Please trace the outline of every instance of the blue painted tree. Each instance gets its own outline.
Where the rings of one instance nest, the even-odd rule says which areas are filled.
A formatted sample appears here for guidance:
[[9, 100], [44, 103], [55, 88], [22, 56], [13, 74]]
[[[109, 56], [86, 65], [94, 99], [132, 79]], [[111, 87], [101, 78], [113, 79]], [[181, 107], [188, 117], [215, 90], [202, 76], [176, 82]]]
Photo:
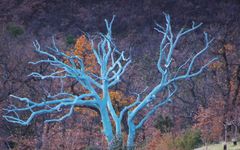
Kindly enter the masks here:
[[[7, 121], [24, 125], [29, 125], [37, 115], [50, 114], [57, 112], [63, 112], [63, 117], [47, 119], [45, 122], [58, 122], [70, 116], [74, 111], [74, 107], [83, 107], [98, 110], [100, 115], [103, 128], [103, 133], [105, 136], [110, 148], [115, 138], [122, 139], [122, 126], [123, 116], [127, 117], [128, 132], [127, 147], [130, 149], [134, 147], [134, 142], [137, 130], [141, 128], [146, 121], [162, 106], [172, 101], [172, 98], [177, 90], [177, 81], [190, 78], [198, 75], [212, 62], [218, 58], [212, 59], [198, 69], [193, 69], [196, 60], [208, 49], [209, 45], [212, 41], [208, 39], [207, 33], [204, 33], [205, 45], [199, 52], [192, 57], [188, 59], [174, 72], [170, 70], [173, 61], [172, 56], [179, 39], [188, 33], [200, 27], [201, 23], [196, 25], [193, 21], [192, 27], [188, 29], [181, 29], [176, 35], [172, 31], [170, 20], [170, 16], [165, 13], [166, 26], [162, 26], [157, 23], [155, 30], [164, 36], [160, 41], [159, 56], [157, 64], [157, 68], [161, 76], [160, 82], [143, 97], [141, 93], [137, 93], [135, 101], [121, 110], [119, 115], [116, 113], [110, 97], [109, 90], [111, 88], [121, 81], [120, 79], [127, 67], [131, 62], [131, 58], [126, 58], [124, 51], [119, 51], [114, 43], [112, 39], [112, 31], [111, 31], [114, 18], [109, 22], [105, 20], [107, 30], [107, 34], [98, 34], [98, 40], [95, 38], [91, 39], [92, 50], [95, 56], [100, 69], [99, 74], [94, 74], [85, 70], [85, 67], [82, 59], [75, 55], [68, 55], [58, 49], [53, 39], [53, 46], [48, 51], [42, 50], [37, 40], [33, 42], [34, 46], [39, 54], [46, 56], [46, 58], [35, 62], [29, 62], [35, 65], [42, 63], [47, 63], [56, 69], [51, 74], [45, 75], [35, 72], [31, 73], [30, 76], [31, 76], [43, 79], [51, 78], [64, 80], [69, 78], [77, 81], [87, 92], [82, 94], [76, 95], [66, 92], [62, 89], [57, 95], [49, 95], [47, 98], [40, 102], [25, 98], [12, 95], [11, 96], [25, 104], [24, 107], [10, 106], [6, 111], [6, 115], [3, 116]], [[143, 109], [147, 109], [151, 103], [152, 107], [143, 118], [139, 119], [138, 115]], [[28, 117], [20, 117], [23, 112], [31, 113]], [[161, 98], [157, 98], [159, 93], [164, 93]], [[70, 63], [64, 63], [65, 59]], [[68, 107], [68, 111], [62, 111]]]

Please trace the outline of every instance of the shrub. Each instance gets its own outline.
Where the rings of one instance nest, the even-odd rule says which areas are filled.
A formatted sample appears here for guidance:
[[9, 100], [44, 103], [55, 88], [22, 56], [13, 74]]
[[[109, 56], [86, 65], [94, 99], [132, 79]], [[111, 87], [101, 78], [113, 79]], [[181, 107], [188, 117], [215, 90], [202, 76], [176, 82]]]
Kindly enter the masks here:
[[191, 150], [193, 149], [202, 143], [201, 138], [201, 136], [200, 131], [196, 130], [187, 130], [183, 135], [179, 136], [176, 140], [176, 146], [181, 150]]
[[154, 122], [154, 127], [160, 130], [162, 134], [163, 133], [166, 133], [171, 131], [172, 127], [174, 127], [174, 125], [172, 119], [169, 117], [168, 116], [164, 117], [161, 115], [160, 114]]
[[156, 136], [153, 137], [147, 144], [145, 148], [145, 149], [156, 150], [162, 149], [165, 150], [178, 150], [175, 144], [175, 136], [171, 133], [164, 133], [164, 134]]
[[67, 45], [71, 45], [75, 43], [75, 39], [73, 35], [67, 35], [66, 40]]
[[94, 146], [90, 146], [88, 147], [87, 147], [83, 150], [100, 150], [100, 149]]
[[24, 32], [23, 28], [21, 26], [15, 25], [9, 25], [7, 26], [7, 30], [13, 37], [17, 37], [23, 34]]

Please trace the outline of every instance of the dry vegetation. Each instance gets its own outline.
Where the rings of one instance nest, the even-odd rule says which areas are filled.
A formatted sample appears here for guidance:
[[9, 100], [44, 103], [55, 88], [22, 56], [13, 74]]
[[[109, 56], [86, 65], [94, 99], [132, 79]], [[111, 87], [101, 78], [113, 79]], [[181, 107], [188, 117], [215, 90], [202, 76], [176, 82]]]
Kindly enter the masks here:
[[[46, 72], [50, 69], [48, 65], [41, 65], [35, 68], [26, 62], [35, 60], [41, 56], [33, 52], [32, 41], [36, 39], [48, 46], [52, 35], [55, 35], [58, 46], [66, 52], [72, 53], [85, 59], [89, 70], [96, 71], [94, 67], [95, 61], [92, 56], [88, 43], [83, 31], [94, 33], [98, 31], [104, 31], [104, 24], [102, 20], [116, 15], [116, 23], [113, 28], [116, 43], [120, 49], [126, 49], [132, 55], [133, 63], [122, 79], [123, 83], [110, 92], [119, 110], [132, 101], [132, 92], [139, 91], [147, 86], [153, 87], [159, 78], [155, 65], [159, 47], [158, 42], [160, 37], [153, 29], [155, 20], [160, 23], [164, 22], [162, 12], [167, 12], [172, 16], [175, 29], [191, 24], [192, 20], [204, 23], [201, 30], [193, 34], [187, 39], [183, 39], [174, 56], [174, 61], [181, 63], [189, 53], [201, 48], [202, 41], [195, 41], [202, 38], [202, 31], [206, 31], [215, 39], [210, 49], [210, 54], [198, 62], [197, 67], [201, 65], [209, 58], [213, 56], [218, 56], [219, 60], [208, 68], [206, 72], [197, 78], [188, 80], [187, 83], [179, 83], [180, 88], [172, 103], [163, 108], [146, 124], [137, 137], [137, 149], [187, 150], [186, 146], [199, 146], [199, 144], [218, 142], [223, 141], [225, 132], [228, 142], [235, 136], [235, 125], [239, 128], [240, 94], [240, 15], [240, 3], [236, 0], [165, 0], [134, 0], [130, 1], [124, 0], [111, 1], [85, 0], [80, 1], [74, 0], [67, 2], [63, 0], [56, 1], [40, 0], [36, 1], [30, 0], [1, 0], [0, 5], [0, 116], [4, 113], [3, 109], [14, 102], [8, 95], [15, 94], [30, 97], [37, 100], [47, 95], [43, 87], [52, 92], [56, 92], [60, 85], [52, 80], [43, 81], [27, 76], [31, 71]], [[61, 123], [43, 124], [44, 116], [36, 119], [30, 126], [24, 127], [6, 122], [0, 117], [0, 149], [63, 149], [102, 149], [106, 148], [106, 142], [101, 133], [100, 119], [96, 111], [89, 111], [79, 108], [75, 108], [76, 113], [70, 118]], [[162, 133], [154, 124], [159, 116], [170, 117], [174, 125], [166, 133]], [[74, 93], [81, 90], [75, 83], [69, 82], [68, 87], [69, 91]], [[190, 129], [196, 135], [188, 134]], [[168, 126], [166, 122], [162, 121], [163, 126]], [[221, 144], [208, 147], [219, 147]], [[128, 132], [123, 124], [124, 132]]]

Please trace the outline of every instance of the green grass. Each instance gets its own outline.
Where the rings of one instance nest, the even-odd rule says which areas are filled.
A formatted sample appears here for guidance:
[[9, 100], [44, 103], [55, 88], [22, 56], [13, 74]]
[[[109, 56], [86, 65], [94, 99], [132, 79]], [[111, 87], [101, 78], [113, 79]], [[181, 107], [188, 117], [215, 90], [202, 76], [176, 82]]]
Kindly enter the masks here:
[[[207, 150], [223, 150], [223, 143], [219, 143], [221, 144], [214, 144], [208, 145], [208, 149]], [[240, 142], [237, 143], [239, 144], [235, 146], [231, 143], [233, 142], [229, 142], [228, 144], [227, 142], [227, 150], [240, 150]], [[203, 147], [195, 149], [193, 150], [206, 150], [206, 147], [204, 145]]]

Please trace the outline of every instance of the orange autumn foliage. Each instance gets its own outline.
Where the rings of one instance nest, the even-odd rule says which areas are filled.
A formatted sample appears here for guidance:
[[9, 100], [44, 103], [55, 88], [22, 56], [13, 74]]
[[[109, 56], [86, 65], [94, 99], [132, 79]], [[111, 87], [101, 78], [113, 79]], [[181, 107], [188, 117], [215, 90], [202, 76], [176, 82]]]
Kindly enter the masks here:
[[83, 35], [78, 38], [77, 39], [73, 50], [73, 54], [77, 56], [82, 59], [83, 59], [83, 60], [85, 67], [86, 71], [89, 71], [96, 74], [96, 72], [97, 74], [99, 69], [97, 68], [98, 64], [97, 66], [97, 61], [91, 48], [91, 44], [90, 42], [85, 35]]
[[[99, 70], [100, 70], [96, 59], [94, 54], [92, 50], [92, 46], [90, 41], [89, 40], [85, 35], [80, 35], [82, 36], [78, 37], [74, 46], [74, 48], [72, 48], [66, 53], [69, 55], [73, 55], [77, 56], [82, 59], [85, 67], [85, 70], [88, 72], [95, 73], [93, 74], [99, 75], [100, 74]], [[115, 106], [116, 112], [118, 115], [120, 111], [124, 106], [125, 106], [133, 102], [133, 97], [126, 97], [122, 91], [120, 90], [110, 90], [109, 92], [114, 108]], [[89, 113], [87, 109], [78, 107], [77, 108], [76, 106], [75, 111], [81, 112], [85, 112], [87, 111], [90, 115], [91, 116], [96, 116], [97, 114], [97, 113], [92, 111]], [[87, 92], [85, 89], [79, 87], [80, 88], [79, 91], [84, 92], [82, 93]], [[69, 63], [67, 60], [66, 63]], [[103, 94], [99, 94], [100, 96]]]
[[235, 50], [236, 52], [236, 46], [234, 44], [228, 43], [226, 44], [224, 44], [223, 47], [218, 50], [219, 55], [220, 54], [227, 53], [229, 54], [234, 52]]
[[[220, 55], [225, 55], [224, 57], [228, 56], [233, 55], [236, 53], [236, 45], [235, 45], [231, 43], [227, 43], [223, 45], [222, 48], [221, 48], [216, 52]], [[219, 61], [221, 60], [217, 61], [216, 61], [211, 64], [210, 65], [209, 67], [213, 70], [222, 72], [226, 66], [227, 65], [223, 62], [225, 61]]]
[[210, 69], [213, 70], [218, 71], [222, 71], [222, 70], [224, 66], [224, 64], [222, 62], [218, 61], [215, 62], [210, 65], [209, 66]]
[[193, 128], [196, 129], [200, 130], [202, 139], [206, 142], [212, 142], [221, 140], [221, 138], [223, 130], [224, 114], [223, 115], [224, 102], [219, 100], [220, 101], [212, 101], [207, 108], [205, 108], [201, 106], [198, 111], [197, 115], [195, 117], [196, 122]]

